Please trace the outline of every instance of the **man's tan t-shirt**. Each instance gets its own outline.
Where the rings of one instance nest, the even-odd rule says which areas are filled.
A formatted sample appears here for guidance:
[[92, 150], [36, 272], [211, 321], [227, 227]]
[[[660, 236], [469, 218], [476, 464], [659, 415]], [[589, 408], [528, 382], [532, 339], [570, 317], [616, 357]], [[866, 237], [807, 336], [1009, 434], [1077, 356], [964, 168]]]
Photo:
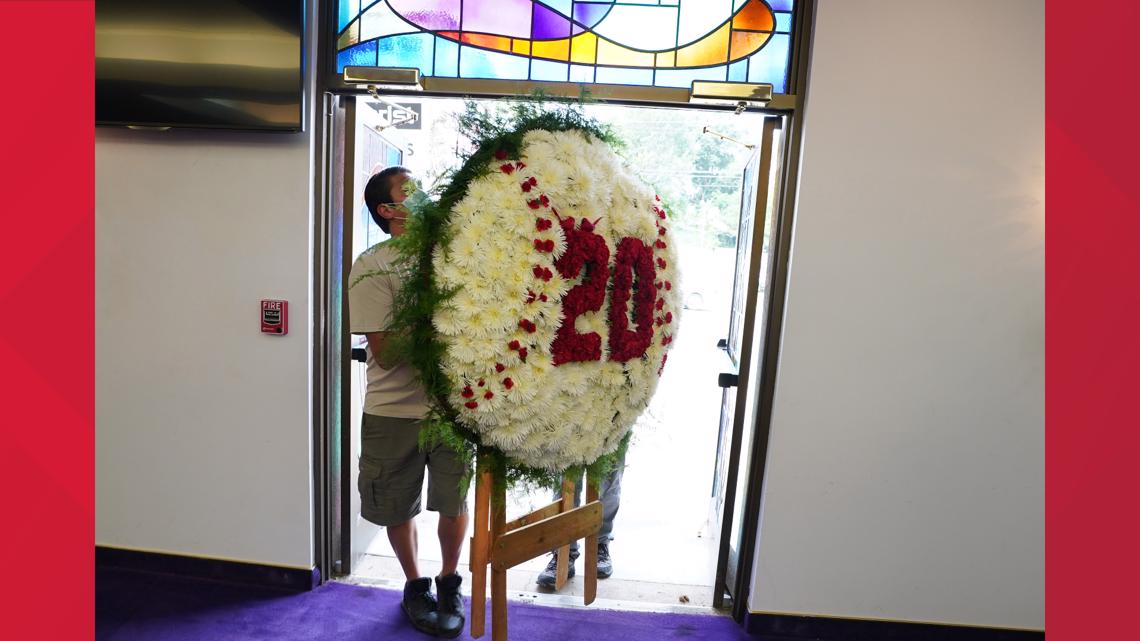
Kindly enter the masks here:
[[[348, 282], [349, 312], [349, 325], [351, 334], [364, 334], [388, 330], [395, 298], [405, 278], [395, 268], [397, 254], [388, 242], [382, 242], [361, 254], [353, 264]], [[416, 379], [413, 367], [405, 363], [396, 364], [392, 369], [381, 368], [374, 355], [368, 348], [367, 369], [367, 387], [364, 406], [364, 413], [380, 416], [403, 418], [422, 418], [427, 414], [428, 406], [425, 393]]]

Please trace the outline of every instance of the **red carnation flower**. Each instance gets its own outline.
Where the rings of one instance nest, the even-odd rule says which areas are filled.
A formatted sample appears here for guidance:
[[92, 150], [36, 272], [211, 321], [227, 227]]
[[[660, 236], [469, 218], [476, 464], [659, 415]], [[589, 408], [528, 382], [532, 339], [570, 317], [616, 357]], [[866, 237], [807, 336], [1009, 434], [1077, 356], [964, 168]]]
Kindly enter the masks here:
[[537, 184], [537, 179], [533, 176], [529, 178], [527, 182], [532, 186], [536, 186]]
[[529, 202], [528, 200], [528, 205], [531, 209], [535, 209], [536, 210], [540, 208], [541, 204], [539, 200], [530, 200]]
[[665, 227], [658, 227], [658, 232], [660, 236], [664, 236], [667, 232]]
[[470, 401], [464, 404], [466, 408], [474, 410], [478, 407], [478, 402], [474, 401]]
[[673, 316], [671, 311], [666, 313], [665, 320], [666, 323], [671, 323], [673, 319]]
[[536, 229], [539, 231], [544, 231], [549, 229], [554, 225], [549, 219], [541, 218], [537, 218], [536, 221]]
[[484, 395], [485, 399], [489, 400], [494, 397], [494, 393], [492, 391], [488, 390], [487, 390]]
[[544, 294], [540, 294], [539, 299], [539, 300], [543, 302], [547, 302], [549, 300], [548, 299], [547, 295], [543, 293]]
[[661, 310], [663, 309], [665, 303], [664, 299], [658, 299], [656, 305], [655, 304], [656, 309], [660, 311]]
[[509, 163], [501, 165], [500, 170], [504, 173], [508, 174], [512, 174], [515, 170], [514, 166]]
[[508, 155], [507, 151], [503, 149], [500, 149], [495, 152], [495, 158], [499, 160], [503, 160], [507, 159]]
[[667, 247], [666, 243], [659, 239], [655, 242], [655, 246], [659, 249], [666, 249]]
[[525, 362], [527, 358], [528, 354], [528, 349], [524, 347], [519, 350], [519, 356], [521, 361]]
[[656, 281], [655, 286], [657, 289], [662, 289], [664, 285], [662, 282], [657, 282]]
[[515, 350], [519, 350], [521, 346], [518, 340], [512, 340], [509, 344], [509, 349], [513, 351]]
[[461, 394], [465, 398], [471, 398], [474, 396], [474, 392], [470, 386], [465, 386]]
[[665, 260], [662, 258], [658, 258], [656, 262], [657, 262], [658, 267], [661, 269], [665, 269], [667, 264]]
[[544, 194], [543, 193], [540, 197], [541, 204], [544, 206], [549, 206], [550, 201], [548, 197]]
[[501, 373], [505, 370], [505, 366], [504, 365], [500, 363], [496, 363], [495, 368], [497, 373]]
[[523, 182], [521, 185], [522, 191], [525, 192], [529, 193], [532, 189], [532, 185], [528, 182]]
[[655, 195], [655, 200], [660, 203], [661, 199], [659, 195]]
[[517, 170], [518, 169], [522, 169], [526, 167], [526, 164], [520, 161], [516, 163]]
[[483, 387], [485, 385], [485, 381], [484, 379], [480, 379], [477, 384], [479, 387]]
[[672, 287], [671, 282], [667, 281], [665, 281], [665, 289], [667, 290], [671, 290]]
[[502, 382], [505, 389], [509, 390], [513, 388], [514, 384], [513, 380], [510, 378], [506, 378]]

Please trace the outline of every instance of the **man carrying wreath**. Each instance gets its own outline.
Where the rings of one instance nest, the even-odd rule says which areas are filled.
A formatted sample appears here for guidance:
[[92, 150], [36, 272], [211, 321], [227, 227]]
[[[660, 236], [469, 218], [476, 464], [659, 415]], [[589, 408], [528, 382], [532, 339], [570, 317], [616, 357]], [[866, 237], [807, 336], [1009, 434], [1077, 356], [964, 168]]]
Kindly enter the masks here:
[[[456, 570], [468, 522], [466, 498], [458, 489], [465, 470], [455, 451], [443, 443], [428, 451], [419, 450], [420, 421], [429, 411], [427, 396], [409, 363], [388, 361], [385, 350], [395, 298], [404, 279], [396, 268], [398, 254], [391, 244], [383, 241], [360, 255], [351, 268], [349, 291], [350, 332], [367, 338], [367, 387], [361, 431], [362, 452], [360, 457], [358, 487], [361, 497], [361, 516], [385, 529], [406, 578], [402, 602], [403, 610], [416, 630], [446, 638], [458, 637], [465, 623], [459, 591], [462, 580]], [[394, 238], [404, 234], [408, 211], [403, 203], [414, 186], [407, 168], [389, 167], [371, 177], [366, 186], [363, 198], [375, 223]], [[425, 468], [428, 475], [427, 509], [439, 513], [438, 537], [444, 563], [435, 581], [437, 597], [432, 595], [432, 578], [421, 577], [417, 562], [417, 533], [414, 518], [420, 511]]]

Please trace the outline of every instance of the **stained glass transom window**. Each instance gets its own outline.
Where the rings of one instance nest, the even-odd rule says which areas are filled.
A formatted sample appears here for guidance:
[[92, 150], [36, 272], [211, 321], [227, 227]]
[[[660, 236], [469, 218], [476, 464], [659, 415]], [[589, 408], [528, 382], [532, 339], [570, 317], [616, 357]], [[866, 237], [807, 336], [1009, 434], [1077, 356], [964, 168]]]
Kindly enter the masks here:
[[574, 82], [688, 88], [694, 80], [770, 83], [778, 94], [785, 90], [791, 40], [792, 0], [338, 0], [337, 73], [347, 66], [415, 67], [425, 76], [460, 78]]

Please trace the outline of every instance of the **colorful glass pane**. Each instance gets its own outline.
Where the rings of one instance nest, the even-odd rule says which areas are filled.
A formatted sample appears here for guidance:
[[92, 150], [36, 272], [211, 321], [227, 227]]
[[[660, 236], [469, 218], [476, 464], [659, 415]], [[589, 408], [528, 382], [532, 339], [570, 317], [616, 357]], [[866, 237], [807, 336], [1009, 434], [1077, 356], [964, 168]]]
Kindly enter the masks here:
[[614, 7], [594, 29], [597, 34], [618, 44], [637, 49], [652, 51], [659, 51], [676, 47], [678, 27], [678, 7], [618, 5]]
[[460, 53], [460, 76], [466, 78], [501, 79], [523, 80], [528, 78], [529, 68], [529, 60], [524, 57], [508, 54], [488, 51], [474, 47], [462, 46]]
[[570, 36], [572, 24], [570, 18], [540, 3], [535, 3], [533, 8], [532, 29], [532, 36], [536, 41], [566, 38]]
[[786, 34], [774, 34], [766, 45], [760, 52], [749, 59], [749, 66], [748, 81], [754, 83], [769, 82], [773, 83], [773, 91], [779, 93], [784, 92], [786, 85], [785, 77], [790, 49], [790, 36]]
[[699, 42], [705, 35], [715, 31], [726, 21], [724, 17], [732, 13], [731, 4], [732, 0], [705, 0], [699, 3], [689, 2], [679, 5], [678, 28], [678, 45], [684, 45]]
[[[387, 4], [399, 15], [410, 24], [426, 31], [460, 30], [461, 0], [387, 0]], [[379, 4], [385, 4], [384, 0], [380, 0]]]
[[435, 62], [434, 75], [438, 77], [458, 77], [458, 71], [459, 45], [453, 41], [437, 36], [434, 43], [435, 51]]
[[343, 30], [355, 17], [359, 12], [359, 0], [339, 0], [338, 5], [338, 31]]
[[728, 72], [728, 82], [746, 82], [747, 80], [748, 62], [744, 60], [730, 64]]
[[793, 0], [337, 0], [337, 72], [348, 66], [417, 67], [427, 76], [574, 82], [687, 88], [693, 80], [771, 83], [777, 92], [784, 91], [789, 60]]
[[711, 66], [725, 61], [729, 57], [730, 27], [727, 23], [722, 27], [718, 29], [707, 37], [702, 38], [693, 44], [680, 48], [677, 52], [676, 66], [681, 67], [700, 67]]
[[594, 76], [594, 67], [591, 65], [578, 65], [570, 65], [569, 81], [579, 83], [593, 83], [595, 79]]
[[434, 38], [431, 34], [420, 33], [391, 36], [377, 40], [377, 66], [388, 67], [417, 68], [425, 75], [433, 75], [434, 59], [432, 46]]
[[571, 62], [582, 64], [593, 64], [596, 62], [597, 46], [597, 36], [591, 33], [585, 33], [574, 37], [571, 41], [571, 47], [570, 58]]
[[536, 59], [531, 61], [531, 79], [538, 81], [565, 82], [568, 81], [569, 74], [568, 65], [564, 63], [551, 62]]
[[481, 2], [468, 0], [462, 3], [462, 16], [461, 29], [465, 32], [474, 32], [522, 38], [529, 38], [533, 35], [531, 29], [532, 5], [531, 0], [498, 0], [494, 2]]
[[791, 13], [783, 12], [778, 12], [775, 14], [776, 20], [776, 31], [783, 33], [790, 33], [792, 20], [792, 16]]
[[366, 9], [360, 19], [354, 22], [352, 26], [359, 25], [361, 41], [383, 38], [389, 36], [408, 33], [416, 33], [422, 31], [414, 25], [405, 21], [396, 14], [386, 2], [377, 2]]

